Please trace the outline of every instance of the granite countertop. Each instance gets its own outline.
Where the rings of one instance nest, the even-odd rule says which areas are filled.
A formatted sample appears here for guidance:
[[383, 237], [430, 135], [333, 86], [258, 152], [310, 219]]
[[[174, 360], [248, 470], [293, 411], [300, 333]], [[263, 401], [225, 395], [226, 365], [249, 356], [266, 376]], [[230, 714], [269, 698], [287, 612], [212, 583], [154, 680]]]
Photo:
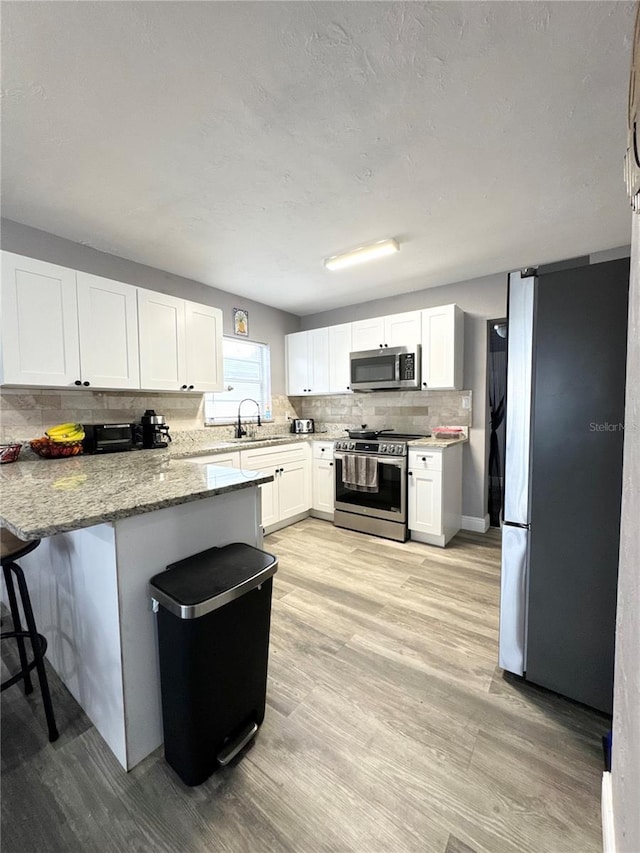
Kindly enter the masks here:
[[[172, 458], [185, 458], [245, 449], [251, 449], [312, 441], [324, 441], [331, 442], [348, 437], [345, 430], [338, 432], [319, 432], [308, 434], [289, 434], [259, 438], [228, 439], [216, 441], [212, 440], [207, 441], [206, 437], [188, 443], [183, 441], [169, 447], [169, 453]], [[468, 436], [464, 435], [458, 438], [442, 439], [427, 437], [406, 442], [409, 447], [418, 446], [423, 446], [440, 449], [467, 442]]]
[[[332, 441], [344, 437], [344, 433], [328, 433], [292, 434], [236, 439], [208, 440], [206, 436], [190, 441], [180, 441], [169, 445], [168, 452], [169, 456], [176, 459], [220, 453], [284, 445], [295, 443], [308, 442], [313, 440], [324, 441]], [[168, 453], [164, 450], [159, 451], [145, 451], [155, 453]]]
[[[211, 465], [197, 465], [189, 460], [194, 457], [311, 441], [333, 441], [346, 435], [342, 433], [289, 434], [256, 438], [216, 440], [200, 434], [198, 440], [177, 442], [166, 449], [150, 450], [49, 460], [33, 457], [0, 467], [0, 484], [2, 491], [1, 523], [23, 540], [36, 539], [119, 519], [268, 482], [273, 479], [272, 475]], [[408, 442], [409, 446], [427, 447], [439, 449], [466, 442], [467, 437], [452, 439], [423, 438]]]
[[255, 471], [245, 471], [212, 465], [199, 465], [172, 456], [161, 450], [111, 454], [103, 456], [82, 456], [53, 460], [33, 459], [0, 466], [0, 485], [2, 493], [0, 520], [10, 531], [26, 541], [116, 520], [269, 482], [274, 477]]
[[441, 449], [468, 442], [468, 438], [465, 436], [448, 439], [430, 437], [414, 440], [407, 442], [408, 447], [426, 447], [434, 449]]

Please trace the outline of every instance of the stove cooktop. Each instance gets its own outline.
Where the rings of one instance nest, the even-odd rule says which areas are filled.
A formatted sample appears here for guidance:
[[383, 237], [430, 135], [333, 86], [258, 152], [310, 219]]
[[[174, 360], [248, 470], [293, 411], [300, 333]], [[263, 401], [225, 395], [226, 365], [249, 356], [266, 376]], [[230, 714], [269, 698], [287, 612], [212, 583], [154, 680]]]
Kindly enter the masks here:
[[416, 434], [389, 432], [378, 436], [381, 441], [385, 439], [406, 441], [429, 437], [430, 437], [431, 433], [427, 432]]
[[411, 440], [429, 437], [429, 432], [418, 434], [386, 432], [376, 438], [370, 439], [355, 439], [347, 438], [336, 441], [333, 448], [339, 452], [367, 453], [373, 455], [407, 456], [407, 442]]

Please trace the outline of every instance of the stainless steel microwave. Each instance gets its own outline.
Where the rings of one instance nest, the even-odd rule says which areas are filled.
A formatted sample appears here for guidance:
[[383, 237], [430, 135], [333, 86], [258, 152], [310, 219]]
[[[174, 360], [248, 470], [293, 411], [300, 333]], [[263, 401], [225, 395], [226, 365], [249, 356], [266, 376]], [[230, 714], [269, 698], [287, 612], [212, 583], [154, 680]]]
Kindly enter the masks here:
[[375, 350], [362, 351], [350, 353], [350, 370], [351, 390], [356, 391], [365, 391], [403, 389], [419, 389], [421, 378], [421, 346], [418, 344], [412, 347], [386, 347]]

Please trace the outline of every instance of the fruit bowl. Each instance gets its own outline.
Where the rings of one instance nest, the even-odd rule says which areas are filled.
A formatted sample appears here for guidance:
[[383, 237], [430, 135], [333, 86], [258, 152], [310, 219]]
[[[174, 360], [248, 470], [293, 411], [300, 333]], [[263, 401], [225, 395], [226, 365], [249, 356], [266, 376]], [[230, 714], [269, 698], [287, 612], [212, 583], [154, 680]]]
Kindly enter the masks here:
[[0, 464], [8, 463], [16, 461], [21, 451], [22, 445], [17, 443], [12, 444], [4, 444], [0, 445]]
[[35, 439], [29, 442], [31, 448], [35, 453], [43, 458], [64, 458], [78, 455], [82, 453], [83, 449], [83, 445], [81, 441], [70, 443], [64, 443], [54, 442], [46, 437]]

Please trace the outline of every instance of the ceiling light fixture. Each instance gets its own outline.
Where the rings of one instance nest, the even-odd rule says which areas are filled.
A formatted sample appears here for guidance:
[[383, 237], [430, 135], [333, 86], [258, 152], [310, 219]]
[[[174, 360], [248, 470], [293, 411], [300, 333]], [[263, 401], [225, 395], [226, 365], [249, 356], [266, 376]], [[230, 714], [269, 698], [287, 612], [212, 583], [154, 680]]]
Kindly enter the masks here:
[[387, 239], [359, 247], [344, 253], [333, 256], [324, 260], [324, 266], [329, 270], [337, 270], [345, 268], [361, 263], [398, 252], [400, 247], [398, 243], [395, 239]]

